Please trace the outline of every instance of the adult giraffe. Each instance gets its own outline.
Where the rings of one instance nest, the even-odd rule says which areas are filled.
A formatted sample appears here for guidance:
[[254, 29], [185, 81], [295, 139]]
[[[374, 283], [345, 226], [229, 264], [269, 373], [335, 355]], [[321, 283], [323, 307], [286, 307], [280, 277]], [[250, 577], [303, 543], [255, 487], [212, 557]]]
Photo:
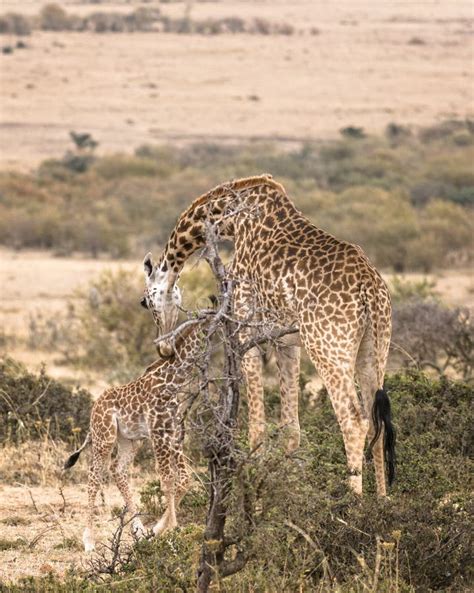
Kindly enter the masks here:
[[[349, 471], [349, 484], [356, 493], [362, 494], [363, 452], [367, 435], [372, 439], [371, 446], [375, 463], [377, 494], [386, 495], [384, 457], [388, 462], [389, 484], [394, 476], [394, 433], [390, 418], [390, 405], [383, 383], [391, 333], [391, 302], [387, 287], [360, 247], [337, 239], [315, 226], [298, 211], [282, 186], [268, 174], [229, 182], [218, 186], [195, 200], [179, 218], [155, 267], [149, 253], [145, 258], [146, 295], [143, 304], [153, 310], [156, 324], [163, 329], [175, 322], [177, 314], [176, 281], [185, 262], [205, 241], [205, 221], [216, 224], [220, 238], [233, 240], [235, 250], [231, 272], [236, 282], [234, 293], [234, 313], [244, 318], [255, 309], [264, 321], [277, 321], [281, 326], [297, 325], [302, 343], [325, 384], [343, 435]], [[299, 446], [298, 391], [300, 346], [292, 337], [282, 341], [277, 349], [281, 396], [281, 422], [289, 431], [288, 449]], [[242, 363], [249, 398], [249, 431], [251, 446], [260, 441], [265, 425], [261, 359], [258, 350], [247, 352]], [[362, 398], [358, 397], [355, 384], [355, 373], [358, 378]], [[162, 353], [170, 346], [161, 342]]]

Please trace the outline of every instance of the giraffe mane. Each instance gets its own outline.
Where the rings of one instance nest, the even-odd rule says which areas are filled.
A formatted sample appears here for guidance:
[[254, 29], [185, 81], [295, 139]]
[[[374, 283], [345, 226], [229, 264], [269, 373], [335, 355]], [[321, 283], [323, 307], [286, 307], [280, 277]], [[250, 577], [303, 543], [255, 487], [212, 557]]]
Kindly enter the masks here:
[[285, 195], [286, 195], [286, 191], [282, 185], [274, 180], [271, 174], [263, 174], [258, 176], [254, 176], [227, 181], [216, 186], [207, 192], [195, 199], [191, 204], [190, 209], [205, 203], [214, 198], [220, 197], [229, 191], [240, 191], [263, 185], [269, 185]]

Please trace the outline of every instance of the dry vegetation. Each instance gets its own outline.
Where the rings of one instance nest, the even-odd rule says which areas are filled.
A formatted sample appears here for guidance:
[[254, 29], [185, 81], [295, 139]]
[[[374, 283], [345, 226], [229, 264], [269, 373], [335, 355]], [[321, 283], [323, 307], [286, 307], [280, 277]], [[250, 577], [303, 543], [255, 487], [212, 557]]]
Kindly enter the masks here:
[[[281, 36], [240, 34], [212, 36], [148, 33], [100, 34], [89, 32], [33, 31], [32, 35], [19, 38], [28, 47], [16, 50], [17, 37], [0, 35], [2, 46], [9, 46], [13, 52], [0, 56], [2, 73], [2, 109], [0, 124], [5, 147], [0, 153], [1, 163], [23, 169], [35, 166], [47, 155], [59, 157], [66, 151], [70, 129], [91, 132], [104, 152], [130, 151], [145, 143], [212, 141], [236, 142], [256, 138], [268, 140], [279, 138], [287, 144], [335, 136], [340, 128], [357, 125], [375, 133], [391, 122], [429, 124], [442, 118], [472, 116], [472, 90], [469, 84], [470, 40], [472, 33], [472, 13], [469, 1], [412, 3], [359, 1], [324, 2], [311, 0], [279, 1], [271, 2], [194, 2], [189, 16], [194, 22], [238, 17], [246, 23], [260, 18], [263, 22], [288, 24], [304, 35]], [[58, 2], [67, 12], [84, 18], [94, 12], [130, 13], [137, 7], [156, 8], [173, 19], [184, 19], [187, 3], [102, 3]], [[30, 16], [38, 14], [44, 3], [38, 0], [21, 3], [21, 12]], [[19, 2], [4, 0], [1, 12], [19, 12]]]
[[[389, 500], [376, 501], [369, 464], [366, 498], [358, 503], [345, 488], [345, 461], [342, 440], [326, 394], [321, 392], [316, 406], [309, 407], [306, 397], [302, 399], [301, 415], [304, 431], [302, 448], [293, 460], [281, 454], [278, 430], [270, 425], [268, 446], [259, 459], [248, 456], [244, 414], [240, 419], [239, 451], [244, 463], [236, 474], [229, 504], [228, 534], [246, 554], [246, 568], [221, 584], [228, 591], [294, 591], [335, 590], [349, 593], [368, 589], [387, 592], [468, 591], [472, 576], [469, 563], [470, 545], [469, 518], [472, 512], [468, 476], [472, 471], [472, 390], [466, 385], [446, 380], [432, 381], [419, 373], [388, 378], [398, 428], [399, 450], [398, 480]], [[203, 472], [181, 505], [180, 520], [183, 527], [166, 536], [134, 545], [126, 526], [119, 546], [101, 547], [90, 563], [80, 552], [80, 537], [85, 515], [84, 461], [67, 477], [56, 469], [65, 444], [60, 435], [56, 441], [30, 435], [24, 444], [35, 451], [36, 462], [17, 464], [17, 474], [10, 474], [13, 465], [7, 457], [26, 453], [3, 439], [0, 466], [7, 483], [2, 488], [0, 553], [4, 590], [11, 592], [39, 592], [102, 591], [104, 586], [126, 592], [133, 578], [135, 591], [193, 591], [208, 498], [200, 483], [207, 482]], [[149, 458], [143, 456], [140, 462], [141, 508], [146, 517], [156, 517], [162, 511], [159, 485], [149, 472]], [[30, 386], [32, 393], [44, 392], [45, 376], [35, 377], [14, 364], [3, 367], [1, 387], [8, 381]], [[108, 546], [113, 532], [120, 527], [120, 506], [99, 510], [98, 523], [101, 543]], [[199, 436], [189, 430], [186, 450], [197, 470], [203, 463]], [[278, 418], [278, 397], [275, 390], [267, 389], [267, 408], [271, 422]], [[252, 525], [242, 520], [242, 504], [252, 505]], [[22, 390], [12, 392], [12, 407], [23, 404]], [[57, 393], [45, 392], [46, 405], [61, 401]], [[105, 488], [108, 506], [118, 504], [117, 495]], [[40, 578], [22, 580], [26, 573]], [[73, 565], [74, 571], [57, 578]]]
[[174, 18], [163, 14], [160, 8], [141, 7], [127, 13], [112, 11], [94, 12], [84, 16], [69, 13], [58, 4], [51, 3], [44, 6], [39, 14], [33, 17], [24, 16], [17, 13], [7, 13], [0, 17], [0, 34], [22, 35], [30, 35], [34, 29], [58, 32], [62, 31], [106, 33], [133, 33], [138, 32], [210, 35], [231, 34], [244, 33], [254, 35], [292, 35], [295, 31], [293, 25], [274, 23], [261, 18], [246, 20], [240, 17], [209, 18], [205, 20], [195, 20], [191, 18], [189, 8], [184, 17]]

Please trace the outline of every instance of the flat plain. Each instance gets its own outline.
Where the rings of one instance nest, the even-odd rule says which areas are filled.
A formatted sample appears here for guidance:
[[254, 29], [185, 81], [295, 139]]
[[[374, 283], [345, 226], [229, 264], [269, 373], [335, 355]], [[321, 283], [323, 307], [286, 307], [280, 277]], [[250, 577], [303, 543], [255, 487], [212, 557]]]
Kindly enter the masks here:
[[[333, 137], [343, 126], [358, 125], [371, 132], [379, 132], [390, 122], [422, 125], [453, 117], [465, 117], [474, 114], [470, 64], [472, 60], [473, 11], [470, 1], [429, 0], [422, 2], [351, 0], [330, 3], [319, 0], [284, 0], [249, 2], [232, 0], [220, 2], [171, 3], [147, 2], [144, 6], [157, 6], [165, 14], [176, 17], [189, 16], [196, 20], [234, 15], [247, 20], [256, 17], [294, 26], [294, 35], [253, 35], [249, 34], [187, 35], [156, 33], [33, 32], [26, 40], [27, 49], [0, 55], [2, 96], [0, 116], [0, 167], [29, 169], [45, 158], [62, 156], [69, 145], [69, 131], [90, 132], [99, 143], [99, 152], [130, 151], [145, 143], [188, 143], [196, 141], [240, 142], [255, 139], [277, 139], [289, 145], [306, 140]], [[89, 3], [57, 2], [69, 12], [80, 15], [99, 10], [130, 11], [142, 3]], [[4, 0], [1, 10], [38, 14], [43, 3], [39, 0], [20, 3]], [[17, 41], [2, 35], [3, 45]]]

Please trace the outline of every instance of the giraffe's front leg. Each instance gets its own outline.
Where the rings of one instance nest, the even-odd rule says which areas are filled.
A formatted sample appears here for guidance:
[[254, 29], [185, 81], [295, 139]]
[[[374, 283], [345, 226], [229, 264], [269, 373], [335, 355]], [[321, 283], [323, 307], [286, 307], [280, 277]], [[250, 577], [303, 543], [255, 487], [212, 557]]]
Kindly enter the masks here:
[[250, 447], [253, 449], [263, 442], [266, 428], [265, 419], [264, 396], [263, 384], [262, 379], [263, 367], [261, 354], [257, 348], [252, 348], [243, 356], [241, 367], [247, 390], [248, 409], [249, 439]]
[[300, 360], [300, 354], [299, 337], [292, 335], [288, 335], [281, 339], [276, 348], [277, 363], [280, 381], [281, 403], [281, 418], [280, 423], [285, 435], [285, 444], [287, 452], [290, 453], [297, 449], [300, 444], [300, 428], [298, 412], [299, 386]]

